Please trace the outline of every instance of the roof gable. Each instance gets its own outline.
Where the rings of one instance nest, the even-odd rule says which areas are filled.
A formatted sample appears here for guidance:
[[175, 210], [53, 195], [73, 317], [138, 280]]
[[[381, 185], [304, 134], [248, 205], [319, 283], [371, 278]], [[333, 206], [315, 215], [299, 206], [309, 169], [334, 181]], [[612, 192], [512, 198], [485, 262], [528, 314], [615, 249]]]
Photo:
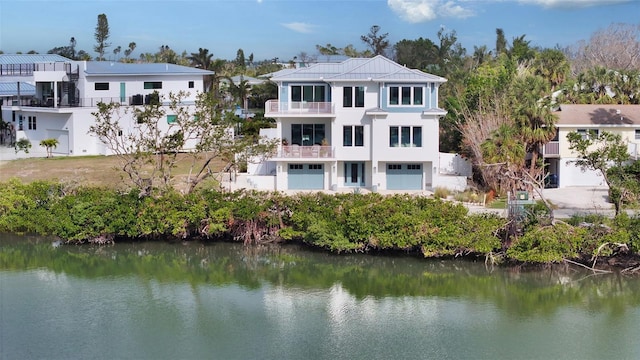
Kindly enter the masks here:
[[280, 73], [275, 73], [272, 79], [274, 81], [316, 80], [321, 81], [349, 81], [351, 80], [391, 82], [395, 81], [410, 82], [446, 82], [444, 78], [413, 69], [406, 68], [383, 56], [379, 55], [372, 58], [352, 58], [339, 63], [320, 63], [307, 67]]
[[561, 105], [560, 110], [554, 113], [558, 116], [557, 126], [567, 126], [625, 126], [640, 125], [640, 105], [595, 105], [591, 104], [581, 105], [574, 105]]

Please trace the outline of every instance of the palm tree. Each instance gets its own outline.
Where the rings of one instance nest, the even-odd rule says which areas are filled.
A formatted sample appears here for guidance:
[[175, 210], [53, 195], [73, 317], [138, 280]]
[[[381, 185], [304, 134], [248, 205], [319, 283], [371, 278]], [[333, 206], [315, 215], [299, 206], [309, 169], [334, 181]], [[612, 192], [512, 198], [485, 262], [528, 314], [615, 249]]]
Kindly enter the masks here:
[[636, 70], [621, 70], [614, 73], [610, 90], [616, 94], [614, 96], [616, 101], [621, 104], [640, 104], [640, 71]]
[[551, 84], [551, 92], [554, 92], [556, 88], [566, 80], [570, 69], [570, 65], [566, 57], [562, 51], [555, 49], [545, 49], [536, 54], [536, 57], [534, 65], [536, 74], [540, 75], [546, 79]]
[[608, 94], [608, 89], [610, 89], [614, 81], [614, 73], [606, 68], [598, 66], [589, 70], [584, 77], [586, 81], [591, 84], [591, 90], [595, 93], [596, 103], [607, 103], [611, 101], [611, 98]]
[[545, 79], [539, 76], [530, 75], [526, 75], [515, 80], [513, 87], [513, 107], [514, 119], [520, 130], [521, 141], [525, 146], [527, 152], [531, 154], [531, 161], [529, 171], [530, 175], [535, 178], [538, 159], [542, 156], [542, 146], [550, 141], [554, 138], [556, 133], [555, 122], [556, 118], [551, 111], [550, 102], [548, 95], [549, 90]]

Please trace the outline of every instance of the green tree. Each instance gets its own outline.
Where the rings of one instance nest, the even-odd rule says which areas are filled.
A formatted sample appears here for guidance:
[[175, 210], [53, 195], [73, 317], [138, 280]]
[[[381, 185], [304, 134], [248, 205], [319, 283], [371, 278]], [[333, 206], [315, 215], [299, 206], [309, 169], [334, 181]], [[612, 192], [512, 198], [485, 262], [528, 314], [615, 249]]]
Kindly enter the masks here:
[[534, 64], [535, 74], [539, 75], [546, 79], [550, 83], [551, 92], [553, 92], [566, 80], [569, 75], [570, 66], [564, 53], [557, 49], [544, 49], [536, 54]]
[[[624, 181], [617, 181], [609, 176], [611, 168], [620, 168], [630, 158], [627, 146], [623, 141], [620, 135], [604, 131], [598, 135], [592, 132], [585, 136], [576, 132], [572, 132], [567, 135], [571, 150], [577, 154], [577, 160], [574, 161], [575, 165], [584, 170], [592, 170], [600, 173], [603, 177], [610, 190], [610, 194], [615, 193], [619, 194], [625, 191]], [[622, 202], [622, 196], [618, 196], [617, 201], [614, 201], [616, 215], [620, 213]]]
[[246, 69], [246, 61], [245, 57], [244, 52], [242, 49], [238, 49], [237, 52], [236, 58], [234, 62], [237, 70], [239, 70], [240, 73], [244, 73]]
[[[199, 48], [197, 53], [190, 53], [192, 54], [186, 58], [191, 62], [191, 66], [205, 70], [211, 70], [212, 66], [212, 59], [214, 55], [213, 53], [209, 53], [209, 50], [205, 48]], [[214, 76], [208, 75], [204, 79], [204, 87], [205, 91], [209, 91], [211, 89], [213, 81]]]
[[374, 55], [385, 55], [385, 53], [390, 44], [387, 38], [389, 33], [379, 34], [380, 30], [380, 26], [374, 24], [370, 29], [369, 34], [361, 36], [361, 41], [368, 45]]
[[496, 31], [496, 46], [495, 48], [496, 52], [496, 56], [507, 52], [507, 43], [503, 28], [497, 28]]
[[128, 63], [130, 56], [135, 49], [136, 47], [136, 43], [134, 42], [130, 42], [127, 49], [124, 50], [124, 52], [125, 58]]
[[57, 139], [53, 138], [50, 138], [40, 141], [39, 145], [46, 148], [47, 155], [47, 159], [53, 157], [53, 152], [52, 154], [53, 149], [55, 149], [59, 143]]
[[422, 70], [426, 70], [438, 62], [438, 47], [432, 40], [421, 38], [414, 40], [403, 39], [394, 45], [396, 63], [397, 62], [410, 68]]
[[108, 21], [106, 14], [99, 14], [97, 19], [97, 23], [94, 34], [96, 42], [94, 49], [99, 55], [97, 59], [100, 61], [105, 60], [104, 55], [106, 48], [110, 47], [111, 44], [107, 42], [108, 38], [110, 37], [110, 33]]

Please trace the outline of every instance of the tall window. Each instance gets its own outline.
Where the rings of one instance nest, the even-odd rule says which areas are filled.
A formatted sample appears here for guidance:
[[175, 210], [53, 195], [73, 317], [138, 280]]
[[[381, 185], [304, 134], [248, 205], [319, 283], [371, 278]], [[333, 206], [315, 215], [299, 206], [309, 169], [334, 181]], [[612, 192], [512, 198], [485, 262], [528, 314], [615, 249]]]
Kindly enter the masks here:
[[640, 129], [636, 129], [635, 132], [635, 140], [640, 140]]
[[390, 129], [390, 137], [389, 135], [390, 143], [390, 147], [422, 147], [422, 127], [416, 127], [404, 126], [400, 127], [396, 126], [392, 126]]
[[353, 146], [360, 147], [364, 146], [364, 126], [343, 126], [343, 146]]
[[343, 107], [352, 107], [353, 105], [353, 88], [351, 87], [344, 87], [343, 90]]
[[98, 82], [94, 84], [94, 88], [96, 91], [100, 91], [109, 90], [109, 83], [107, 82]]
[[144, 89], [162, 89], [162, 82], [144, 82]]
[[295, 85], [291, 87], [291, 102], [325, 102], [325, 85]]
[[291, 124], [291, 144], [295, 144], [305, 146], [317, 145], [321, 145], [323, 140], [325, 139], [325, 124]]
[[358, 86], [354, 87], [343, 87], [343, 107], [364, 107], [364, 94], [365, 94], [363, 86]]
[[389, 89], [389, 105], [417, 106], [422, 106], [424, 103], [424, 92], [423, 87], [419, 86], [390, 86]]
[[28, 129], [31, 130], [36, 130], [36, 116], [28, 116]]

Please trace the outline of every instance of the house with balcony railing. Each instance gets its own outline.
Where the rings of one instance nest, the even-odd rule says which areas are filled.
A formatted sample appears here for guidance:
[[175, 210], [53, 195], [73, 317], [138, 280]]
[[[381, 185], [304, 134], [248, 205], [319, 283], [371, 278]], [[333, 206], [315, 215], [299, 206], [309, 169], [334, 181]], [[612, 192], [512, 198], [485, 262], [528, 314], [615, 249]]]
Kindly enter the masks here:
[[[0, 101], [2, 105], [2, 119], [11, 128], [11, 140], [28, 139], [33, 147], [31, 155], [38, 156], [44, 151], [38, 151], [40, 141], [51, 137], [59, 141], [54, 153], [65, 155], [82, 155], [109, 154], [109, 149], [96, 138], [89, 135], [88, 131], [94, 120], [92, 113], [96, 111], [98, 103], [116, 103], [126, 106], [140, 106], [162, 98], [165, 102], [168, 126], [172, 116], [167, 104], [170, 93], [185, 91], [188, 95], [182, 102], [187, 105], [195, 103], [198, 92], [203, 92], [204, 76], [214, 74], [210, 71], [171, 64], [138, 64], [103, 61], [73, 61], [58, 55], [10, 55], [0, 54]], [[124, 133], [134, 128], [137, 122], [129, 112], [120, 121]]]
[[[372, 190], [430, 190], [442, 183], [439, 168], [439, 119], [447, 113], [439, 106], [438, 89], [447, 79], [414, 69], [410, 69], [382, 56], [371, 58], [353, 58], [335, 63], [319, 63], [293, 69], [287, 69], [274, 73], [270, 79], [278, 85], [278, 99], [269, 100], [265, 106], [265, 116], [275, 118], [277, 126], [267, 132], [281, 144], [273, 156], [265, 160], [249, 174], [249, 182], [255, 184], [269, 184], [269, 190], [331, 190], [361, 188]], [[272, 177], [272, 181], [263, 178]]]
[[557, 118], [557, 133], [555, 139], [544, 145], [543, 154], [548, 173], [558, 180], [558, 187], [579, 186], [598, 186], [605, 185], [603, 177], [598, 172], [582, 169], [574, 164], [578, 154], [570, 150], [567, 135], [572, 132], [576, 132], [586, 137], [606, 131], [612, 133], [619, 134], [627, 144], [629, 151], [630, 159], [637, 160], [640, 148], [640, 105], [599, 105], [587, 104], [585, 105], [561, 105], [559, 109], [555, 114]]

